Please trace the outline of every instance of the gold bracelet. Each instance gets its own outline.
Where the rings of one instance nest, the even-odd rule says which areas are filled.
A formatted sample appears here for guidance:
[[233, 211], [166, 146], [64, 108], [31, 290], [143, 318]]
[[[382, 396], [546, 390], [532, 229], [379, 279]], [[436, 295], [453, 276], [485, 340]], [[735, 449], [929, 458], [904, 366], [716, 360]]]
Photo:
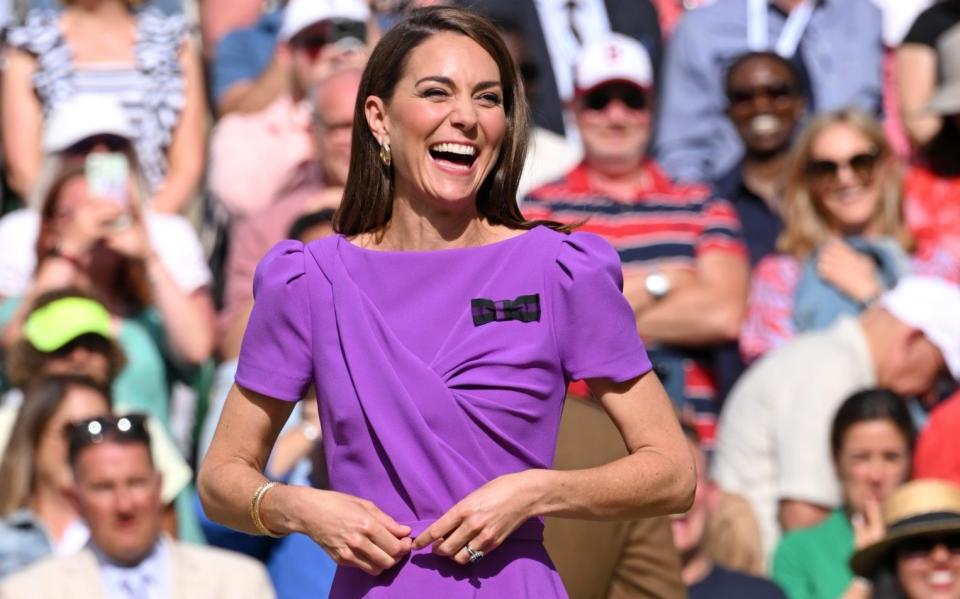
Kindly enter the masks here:
[[252, 498], [250, 511], [251, 519], [258, 532], [262, 535], [280, 539], [283, 535], [274, 533], [265, 526], [260, 516], [260, 509], [263, 498], [269, 490], [278, 485], [279, 483], [275, 481], [270, 481], [261, 485], [255, 492]]

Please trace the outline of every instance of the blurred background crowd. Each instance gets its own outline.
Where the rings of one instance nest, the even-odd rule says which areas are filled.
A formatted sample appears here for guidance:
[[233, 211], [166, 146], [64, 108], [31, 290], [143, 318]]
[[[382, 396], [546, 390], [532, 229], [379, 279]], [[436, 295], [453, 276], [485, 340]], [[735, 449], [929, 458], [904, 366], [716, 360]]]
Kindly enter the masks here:
[[[624, 286], [641, 334], [698, 458], [699, 484], [693, 508], [678, 517], [614, 523], [550, 521], [546, 543], [572, 597], [960, 598], [960, 69], [960, 0], [457, 0], [494, 20], [520, 68], [531, 109], [528, 156], [518, 200], [526, 217], [575, 223], [610, 240], [622, 258]], [[55, 563], [78, 582], [74, 596], [171, 597], [326, 597], [336, 565], [308, 537], [251, 537], [214, 525], [203, 515], [192, 484], [237, 367], [257, 261], [280, 239], [312, 240], [328, 235], [347, 175], [357, 89], [369, 49], [404, 13], [435, 0], [0, 0], [3, 40], [0, 110], [3, 180], [0, 243], [0, 597], [55, 596], [56, 581], [31, 579], [38, 563]], [[614, 459], [625, 451], [609, 420], [574, 380], [561, 426], [557, 468], [583, 467]], [[267, 467], [269, 477], [293, 484], [327, 485], [316, 403], [308, 396], [285, 427]]]

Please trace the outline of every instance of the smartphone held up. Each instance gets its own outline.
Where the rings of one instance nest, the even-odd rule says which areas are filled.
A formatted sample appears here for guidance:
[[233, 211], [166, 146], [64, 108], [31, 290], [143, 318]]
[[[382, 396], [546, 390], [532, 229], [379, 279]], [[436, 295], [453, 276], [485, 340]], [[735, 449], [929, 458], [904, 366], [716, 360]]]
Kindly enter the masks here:
[[85, 160], [85, 176], [90, 195], [94, 197], [112, 200], [126, 209], [125, 214], [114, 222], [114, 228], [119, 229], [125, 228], [131, 224], [129, 209], [129, 161], [123, 153], [101, 152], [95, 152], [88, 155]]

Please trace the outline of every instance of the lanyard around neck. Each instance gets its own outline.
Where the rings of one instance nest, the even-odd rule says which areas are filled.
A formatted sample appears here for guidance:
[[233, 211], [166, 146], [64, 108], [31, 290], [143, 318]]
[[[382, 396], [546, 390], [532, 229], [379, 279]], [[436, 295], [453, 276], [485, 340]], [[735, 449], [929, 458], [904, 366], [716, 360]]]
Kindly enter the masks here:
[[[800, 5], [793, 9], [790, 13], [779, 36], [772, 49], [779, 55], [789, 59], [795, 54], [801, 39], [810, 21], [816, 0], [803, 0]], [[771, 49], [768, 24], [770, 5], [768, 0], [749, 0], [748, 5], [747, 23], [748, 27], [748, 46], [751, 51], [765, 51]]]

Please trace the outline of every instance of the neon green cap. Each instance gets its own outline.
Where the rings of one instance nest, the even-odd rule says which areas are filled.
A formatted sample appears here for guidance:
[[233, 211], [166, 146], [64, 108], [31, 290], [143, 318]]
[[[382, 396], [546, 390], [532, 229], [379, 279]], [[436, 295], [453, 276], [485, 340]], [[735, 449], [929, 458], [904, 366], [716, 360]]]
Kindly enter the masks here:
[[108, 339], [112, 339], [110, 314], [103, 305], [92, 299], [80, 297], [66, 297], [49, 303], [31, 312], [24, 325], [24, 337], [40, 352], [53, 352], [80, 336], [87, 334], [96, 334]]

